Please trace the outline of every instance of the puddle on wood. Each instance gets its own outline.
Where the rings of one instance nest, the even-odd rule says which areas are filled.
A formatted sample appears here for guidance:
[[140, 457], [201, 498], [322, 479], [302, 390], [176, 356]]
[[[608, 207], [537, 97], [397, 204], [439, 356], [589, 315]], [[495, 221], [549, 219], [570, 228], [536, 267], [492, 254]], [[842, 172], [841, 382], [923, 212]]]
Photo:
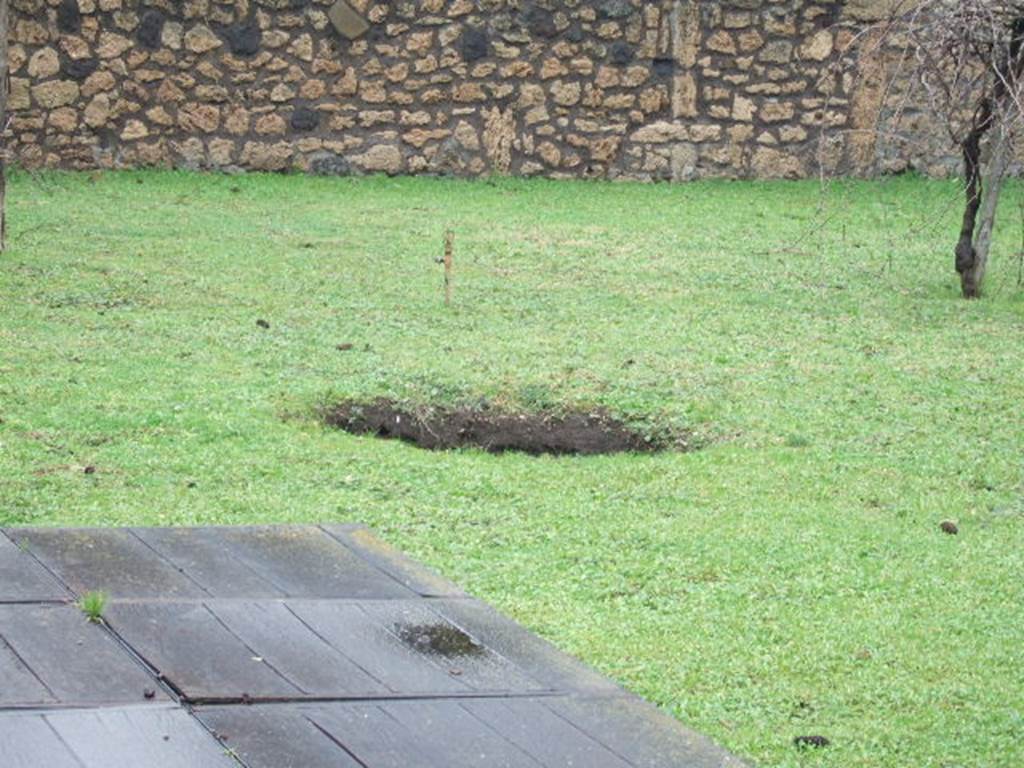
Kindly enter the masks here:
[[454, 658], [483, 655], [485, 651], [484, 647], [477, 643], [467, 634], [455, 626], [444, 623], [432, 624], [404, 624], [396, 626], [396, 633], [405, 644], [421, 653], [448, 658]]

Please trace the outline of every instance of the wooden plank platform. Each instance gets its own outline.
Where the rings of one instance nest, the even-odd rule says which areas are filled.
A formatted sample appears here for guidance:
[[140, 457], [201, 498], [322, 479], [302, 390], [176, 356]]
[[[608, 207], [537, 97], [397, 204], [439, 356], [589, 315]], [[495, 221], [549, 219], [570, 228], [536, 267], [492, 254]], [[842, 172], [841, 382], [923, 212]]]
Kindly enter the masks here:
[[[218, 767], [494, 768], [736, 768], [740, 761], [380, 541], [366, 527], [334, 526], [151, 529], [5, 529], [0, 536], [0, 765], [5, 768]], [[74, 602], [88, 591], [107, 595], [102, 622], [90, 623]]]

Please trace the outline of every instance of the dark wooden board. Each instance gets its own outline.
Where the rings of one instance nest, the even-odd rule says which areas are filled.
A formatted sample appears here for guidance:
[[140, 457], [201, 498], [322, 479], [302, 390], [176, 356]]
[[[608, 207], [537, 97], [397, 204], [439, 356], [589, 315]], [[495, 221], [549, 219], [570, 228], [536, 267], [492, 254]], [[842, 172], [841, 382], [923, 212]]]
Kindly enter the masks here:
[[30, 605], [0, 605], [0, 707], [50, 705], [108, 704], [144, 702], [147, 689], [154, 692], [153, 701], [163, 696], [153, 678], [116, 640], [103, 626], [89, 622], [77, 606], [48, 604]]
[[[359, 525], [170, 529], [9, 529], [0, 533], [0, 768], [502, 768], [739, 768], [739, 760], [429, 570], [401, 554]], [[90, 622], [75, 601], [91, 590], [107, 594], [100, 622]]]

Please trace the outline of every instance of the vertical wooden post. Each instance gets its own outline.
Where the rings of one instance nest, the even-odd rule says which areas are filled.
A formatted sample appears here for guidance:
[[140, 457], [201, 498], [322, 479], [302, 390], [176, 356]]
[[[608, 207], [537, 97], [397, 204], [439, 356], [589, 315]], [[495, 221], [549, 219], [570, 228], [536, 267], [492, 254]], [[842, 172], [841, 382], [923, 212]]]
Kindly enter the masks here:
[[0, 253], [6, 248], [6, 164], [7, 142], [3, 137], [6, 132], [7, 122], [7, 108], [9, 85], [8, 54], [8, 34], [9, 0], [0, 0]]
[[454, 240], [454, 232], [450, 230], [445, 231], [444, 271], [445, 305], [451, 305], [452, 289], [453, 248]]

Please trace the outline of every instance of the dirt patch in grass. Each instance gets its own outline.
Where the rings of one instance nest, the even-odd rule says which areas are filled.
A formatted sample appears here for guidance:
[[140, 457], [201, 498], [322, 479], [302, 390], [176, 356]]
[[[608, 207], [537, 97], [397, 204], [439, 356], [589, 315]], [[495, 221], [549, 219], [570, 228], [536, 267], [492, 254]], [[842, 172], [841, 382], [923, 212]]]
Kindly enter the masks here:
[[474, 446], [492, 453], [514, 451], [537, 455], [592, 455], [631, 452], [649, 453], [664, 450], [686, 450], [688, 446], [685, 436], [664, 431], [654, 435], [634, 429], [603, 411], [520, 413], [487, 408], [434, 408], [415, 410], [403, 407], [389, 400], [379, 400], [367, 403], [345, 402], [323, 409], [323, 419], [328, 425], [355, 434], [402, 440], [430, 450], [444, 450]]

